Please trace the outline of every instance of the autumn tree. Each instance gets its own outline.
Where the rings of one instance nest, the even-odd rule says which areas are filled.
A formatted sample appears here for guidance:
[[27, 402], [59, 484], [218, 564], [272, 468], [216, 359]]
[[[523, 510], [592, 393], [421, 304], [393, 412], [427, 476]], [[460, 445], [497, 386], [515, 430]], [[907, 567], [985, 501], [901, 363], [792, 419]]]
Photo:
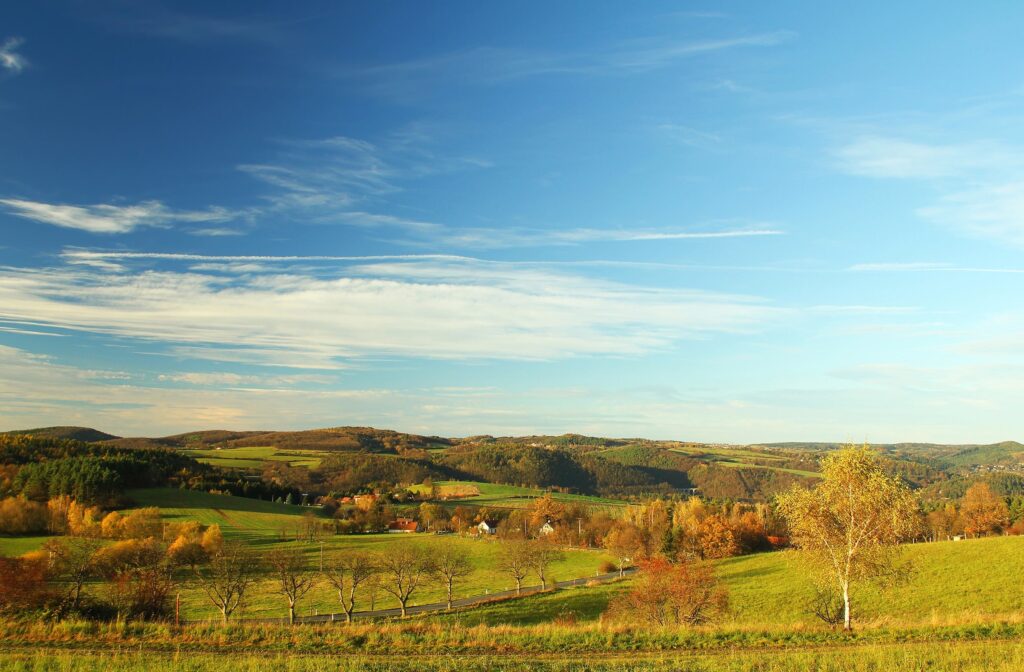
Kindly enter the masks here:
[[422, 547], [411, 544], [395, 544], [380, 554], [379, 563], [382, 575], [382, 588], [396, 598], [400, 605], [402, 617], [406, 616], [408, 602], [416, 590], [429, 581], [434, 571], [434, 566], [430, 554]]
[[632, 524], [620, 522], [611, 528], [604, 538], [604, 548], [615, 557], [619, 575], [623, 575], [625, 567], [642, 553], [645, 545], [641, 532]]
[[970, 536], [982, 536], [1000, 532], [1009, 526], [1009, 511], [1005, 501], [992, 492], [988, 484], [983, 482], [977, 482], [966, 491], [961, 503], [961, 513], [963, 520], [965, 532]]
[[913, 494], [897, 477], [888, 475], [883, 469], [879, 456], [866, 446], [849, 446], [826, 456], [821, 463], [822, 481], [812, 490], [797, 486], [777, 498], [778, 508], [788, 522], [792, 543], [797, 547], [820, 585], [831, 586], [842, 599], [844, 628], [850, 630], [852, 622], [851, 596], [858, 583], [892, 576], [897, 567], [897, 544], [913, 533], [917, 520], [917, 505]]
[[98, 569], [95, 555], [99, 547], [99, 542], [91, 539], [79, 538], [66, 538], [64, 539], [51, 539], [44, 543], [43, 550], [48, 556], [53, 577], [65, 585], [65, 603], [72, 609], [79, 609], [83, 587], [86, 582], [98, 575]]
[[200, 587], [214, 606], [221, 612], [223, 623], [227, 623], [232, 613], [244, 604], [249, 590], [258, 578], [260, 564], [256, 555], [243, 544], [239, 542], [225, 542], [218, 551], [212, 555], [209, 563], [204, 567], [195, 569], [194, 573]]
[[294, 624], [295, 620], [296, 605], [309, 591], [315, 584], [316, 575], [310, 570], [304, 553], [301, 548], [291, 546], [273, 551], [267, 555], [267, 566], [276, 582], [275, 590], [286, 600], [288, 606], [289, 624]]
[[471, 575], [475, 569], [472, 562], [463, 550], [453, 544], [446, 544], [433, 558], [437, 575], [445, 583], [447, 608], [449, 611], [452, 607], [454, 587], [457, 582]]
[[638, 621], [657, 626], [698, 625], [708, 622], [725, 611], [728, 602], [727, 593], [717, 580], [710, 565], [702, 562], [686, 562], [673, 564], [662, 557], [641, 562], [639, 575], [629, 590], [613, 600], [609, 606], [609, 617], [634, 623]]
[[343, 554], [330, 562], [324, 573], [324, 577], [337, 592], [339, 601], [346, 616], [346, 622], [351, 622], [357, 601], [357, 597], [360, 587], [377, 577], [378, 567], [373, 557], [365, 553], [354, 552]]
[[515, 583], [517, 594], [521, 593], [523, 580], [527, 577], [533, 566], [533, 546], [529, 541], [522, 539], [507, 539], [502, 541], [497, 563], [497, 569], [512, 578]]
[[707, 517], [699, 524], [697, 532], [701, 559], [718, 559], [737, 555], [741, 550], [735, 534], [727, 519], [720, 515], [716, 514]]

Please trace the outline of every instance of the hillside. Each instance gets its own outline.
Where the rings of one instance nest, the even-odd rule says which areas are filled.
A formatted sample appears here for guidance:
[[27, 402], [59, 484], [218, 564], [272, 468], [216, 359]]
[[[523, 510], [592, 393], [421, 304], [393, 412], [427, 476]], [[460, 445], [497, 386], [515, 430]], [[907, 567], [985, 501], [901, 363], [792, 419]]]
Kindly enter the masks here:
[[51, 427], [8, 431], [3, 434], [20, 435], [31, 435], [46, 438], [87, 442], [94, 442], [116, 440], [120, 438], [92, 428], [73, 426], [57, 426]]

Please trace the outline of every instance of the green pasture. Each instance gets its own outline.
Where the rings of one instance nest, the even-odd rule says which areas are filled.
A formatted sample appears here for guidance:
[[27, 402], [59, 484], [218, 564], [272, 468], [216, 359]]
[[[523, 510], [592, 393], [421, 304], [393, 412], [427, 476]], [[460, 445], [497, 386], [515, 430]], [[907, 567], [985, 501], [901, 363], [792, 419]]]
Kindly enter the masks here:
[[196, 449], [182, 450], [181, 452], [202, 462], [216, 466], [243, 469], [255, 469], [260, 468], [268, 461], [288, 463], [291, 467], [300, 467], [315, 468], [319, 466], [324, 453], [320, 451], [308, 450], [286, 450], [271, 446], [260, 446], [256, 447], [242, 447], [215, 449]]
[[[534, 499], [550, 494], [553, 499], [560, 502], [585, 504], [597, 507], [620, 507], [626, 505], [623, 501], [595, 496], [550, 492], [541, 489], [470, 481], [436, 481], [435, 485], [442, 490], [446, 487], [469, 487], [478, 489], [479, 494], [466, 497], [453, 498], [446, 501], [453, 503], [464, 502], [473, 506], [503, 508], [524, 508]], [[427, 489], [423, 484], [410, 487], [413, 492], [423, 492]]]

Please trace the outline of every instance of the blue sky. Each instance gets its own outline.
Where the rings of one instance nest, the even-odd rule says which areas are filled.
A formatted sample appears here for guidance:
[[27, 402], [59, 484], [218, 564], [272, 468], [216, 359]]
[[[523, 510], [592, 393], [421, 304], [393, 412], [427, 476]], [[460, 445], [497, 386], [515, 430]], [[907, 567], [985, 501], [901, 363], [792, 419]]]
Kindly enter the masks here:
[[300, 428], [355, 424], [448, 435], [576, 432], [711, 441], [847, 440], [967, 442], [1022, 438], [1024, 351], [1024, 132], [1020, 4], [866, 3], [843, 8], [819, 3], [461, 3], [55, 3], [8, 3], [0, 9], [0, 429], [76, 423], [128, 435], [155, 435], [200, 428]]

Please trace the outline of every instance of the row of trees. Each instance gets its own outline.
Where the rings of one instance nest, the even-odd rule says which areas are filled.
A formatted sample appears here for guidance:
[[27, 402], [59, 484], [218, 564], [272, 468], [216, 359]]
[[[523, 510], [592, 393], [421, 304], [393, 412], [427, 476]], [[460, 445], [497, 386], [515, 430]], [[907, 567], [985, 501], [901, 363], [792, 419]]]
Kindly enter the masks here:
[[977, 482], [968, 488], [960, 502], [951, 502], [926, 514], [924, 526], [929, 537], [934, 540], [948, 539], [958, 535], [977, 537], [995, 534], [1024, 534], [1024, 505], [1022, 501], [1012, 512], [1008, 500], [995, 494], [986, 482]]
[[[240, 542], [224, 542], [216, 525], [205, 529], [192, 521], [166, 527], [166, 538], [127, 539], [104, 545], [98, 538], [70, 537], [49, 540], [40, 551], [17, 558], [0, 558], [0, 606], [18, 610], [43, 608], [57, 614], [78, 613], [87, 616], [133, 618], [168, 618], [171, 613], [171, 596], [181, 582], [194, 582], [226, 621], [248, 601], [257, 582], [270, 578], [274, 592], [281, 596], [293, 623], [300, 602], [316, 586], [328, 586], [336, 593], [339, 604], [348, 621], [367, 594], [373, 610], [379, 590], [394, 596], [404, 617], [413, 597], [428, 585], [443, 587], [448, 609], [452, 607], [458, 585], [474, 573], [476, 567], [468, 554], [455, 543], [429, 549], [414, 543], [397, 543], [378, 553], [346, 552], [321, 559], [319, 568], [312, 566], [309, 544], [292, 543], [268, 553], [260, 553]], [[546, 590], [552, 564], [563, 556], [554, 546], [538, 541], [515, 540], [501, 543], [497, 566], [521, 591], [524, 580], [533, 573]], [[84, 586], [99, 581], [102, 588], [85, 597]]]

